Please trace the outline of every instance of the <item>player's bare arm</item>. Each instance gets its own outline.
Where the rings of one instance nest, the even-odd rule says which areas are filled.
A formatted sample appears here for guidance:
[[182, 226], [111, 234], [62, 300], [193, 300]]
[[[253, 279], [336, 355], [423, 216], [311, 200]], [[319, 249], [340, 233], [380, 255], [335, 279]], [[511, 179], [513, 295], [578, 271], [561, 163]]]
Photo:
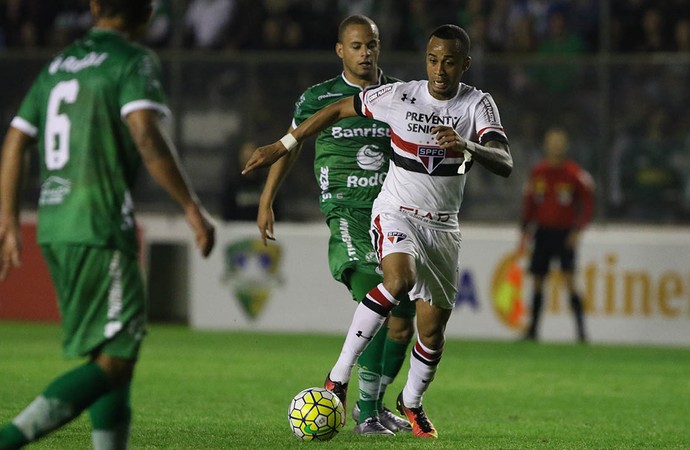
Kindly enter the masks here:
[[[263, 243], [267, 246], [267, 240], [275, 240], [274, 233], [274, 226], [275, 218], [273, 210], [273, 206], [277, 192], [298, 158], [302, 148], [302, 144], [298, 144], [285, 158], [281, 158], [272, 165], [267, 176], [266, 182], [262, 191], [259, 203], [257, 218], [257, 225], [259, 229]], [[290, 127], [287, 132], [291, 134], [294, 128]]]
[[20, 198], [19, 198], [26, 161], [26, 155], [27, 150], [33, 141], [31, 137], [16, 128], [10, 127], [4, 141], [0, 169], [0, 281], [4, 280], [12, 269], [20, 266], [22, 245], [19, 218]]
[[[314, 135], [340, 120], [347, 117], [352, 117], [357, 115], [354, 105], [353, 97], [349, 97], [338, 101], [322, 109], [300, 124], [297, 128], [280, 140], [269, 145], [257, 148], [254, 152], [245, 166], [241, 174], [246, 174], [258, 168], [272, 164], [279, 159], [284, 156], [306, 138]], [[292, 136], [295, 141], [292, 146], [283, 142], [288, 136]]]
[[158, 118], [158, 112], [153, 110], [139, 110], [131, 113], [127, 116], [127, 124], [148, 171], [154, 179], [183, 209], [186, 219], [194, 232], [196, 244], [204, 258], [209, 255], [215, 245], [215, 228], [208, 214], [201, 206], [188, 181], [184, 172], [177, 159], [174, 147], [161, 130]]
[[437, 141], [442, 148], [451, 148], [457, 151], [468, 151], [471, 155], [473, 159], [493, 173], [504, 177], [508, 177], [512, 173], [513, 161], [509, 146], [503, 142], [495, 141], [489, 141], [483, 145], [472, 142], [459, 135], [453, 128], [445, 126], [439, 126], [432, 129], [432, 133], [435, 133]]

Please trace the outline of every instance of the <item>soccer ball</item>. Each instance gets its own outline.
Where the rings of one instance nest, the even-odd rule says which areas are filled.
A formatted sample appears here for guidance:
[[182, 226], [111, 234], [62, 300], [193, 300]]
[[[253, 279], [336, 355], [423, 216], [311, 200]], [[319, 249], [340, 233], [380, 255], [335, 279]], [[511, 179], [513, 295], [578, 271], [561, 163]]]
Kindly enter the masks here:
[[338, 397], [329, 390], [318, 387], [312, 387], [299, 392], [291, 401], [288, 411], [288, 417], [291, 430], [299, 439], [307, 441], [316, 440], [324, 441], [332, 439], [344, 425], [345, 417], [345, 412], [342, 404]]

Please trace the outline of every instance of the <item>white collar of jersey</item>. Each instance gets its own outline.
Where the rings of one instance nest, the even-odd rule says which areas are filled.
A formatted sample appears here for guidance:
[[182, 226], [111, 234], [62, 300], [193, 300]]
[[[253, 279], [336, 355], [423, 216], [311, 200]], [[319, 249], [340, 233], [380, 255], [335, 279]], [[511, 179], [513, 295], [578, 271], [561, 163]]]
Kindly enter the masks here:
[[425, 86], [422, 90], [425, 96], [428, 103], [437, 105], [438, 106], [446, 106], [450, 102], [456, 99], [464, 89], [466, 85], [464, 83], [460, 82], [456, 93], [454, 97], [447, 99], [442, 100], [437, 98], [433, 97], [429, 91], [429, 81], [427, 78]]
[[344, 70], [341, 74], [343, 80], [347, 85], [358, 88], [361, 90], [368, 89], [380, 86], [382, 83], [382, 79], [383, 73], [381, 68], [378, 68], [378, 75], [377, 79], [378, 81], [376, 84], [367, 86], [365, 87], [364, 88], [356, 84], [350, 82], [345, 76]]

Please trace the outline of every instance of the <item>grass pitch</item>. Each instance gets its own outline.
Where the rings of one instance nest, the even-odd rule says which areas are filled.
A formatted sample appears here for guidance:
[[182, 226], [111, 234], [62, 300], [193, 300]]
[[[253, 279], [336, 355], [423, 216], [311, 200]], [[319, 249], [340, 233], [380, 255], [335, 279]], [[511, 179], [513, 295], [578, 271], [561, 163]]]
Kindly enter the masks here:
[[[439, 431], [439, 439], [431, 442], [400, 434], [391, 438], [366, 438], [352, 434], [353, 421], [350, 416], [344, 430], [330, 442], [300, 442], [289, 432], [286, 409], [293, 395], [307, 387], [320, 385], [339, 352], [342, 336], [209, 332], [192, 331], [184, 327], [152, 325], [144, 346], [133, 387], [134, 416], [131, 449], [282, 449], [315, 447], [333, 449], [672, 449], [690, 448], [690, 348], [546, 344], [449, 340], [436, 378], [425, 398], [425, 409]], [[9, 420], [27, 404], [56, 376], [79, 362], [62, 359], [60, 349], [61, 332], [57, 326], [0, 322], [0, 424]], [[30, 447], [38, 449], [90, 449], [90, 424], [85, 415]], [[407, 365], [386, 396], [387, 405], [392, 408], [407, 371]], [[350, 386], [349, 410], [356, 400], [356, 382]]]

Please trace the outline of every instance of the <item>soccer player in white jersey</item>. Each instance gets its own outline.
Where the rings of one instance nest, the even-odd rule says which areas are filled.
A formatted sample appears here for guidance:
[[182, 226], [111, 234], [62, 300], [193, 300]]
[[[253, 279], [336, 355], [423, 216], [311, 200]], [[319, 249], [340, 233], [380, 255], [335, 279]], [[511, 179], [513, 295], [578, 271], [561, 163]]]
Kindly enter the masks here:
[[435, 374], [444, 348], [446, 324], [451, 314], [457, 290], [457, 270], [461, 237], [458, 224], [458, 216], [468, 169], [476, 162], [497, 175], [508, 177], [512, 171], [513, 161], [497, 108], [491, 95], [460, 82], [471, 62], [469, 37], [463, 29], [454, 25], [442, 25], [431, 32], [426, 51], [427, 80], [388, 84], [339, 101], [319, 111], [277, 142], [257, 149], [245, 166], [244, 173], [272, 163], [297, 146], [299, 142], [342, 118], [360, 115], [390, 124], [393, 155], [388, 174], [373, 207], [371, 229], [372, 238], [383, 271], [384, 281], [369, 292], [356, 310], [339, 358], [329, 374], [326, 383], [339, 387], [346, 386], [356, 359], [383, 324], [389, 311], [407, 295], [416, 301], [418, 337], [412, 352], [406, 385], [398, 397], [397, 408], [411, 423], [416, 437], [437, 438], [437, 432], [422, 408], [422, 398]]

